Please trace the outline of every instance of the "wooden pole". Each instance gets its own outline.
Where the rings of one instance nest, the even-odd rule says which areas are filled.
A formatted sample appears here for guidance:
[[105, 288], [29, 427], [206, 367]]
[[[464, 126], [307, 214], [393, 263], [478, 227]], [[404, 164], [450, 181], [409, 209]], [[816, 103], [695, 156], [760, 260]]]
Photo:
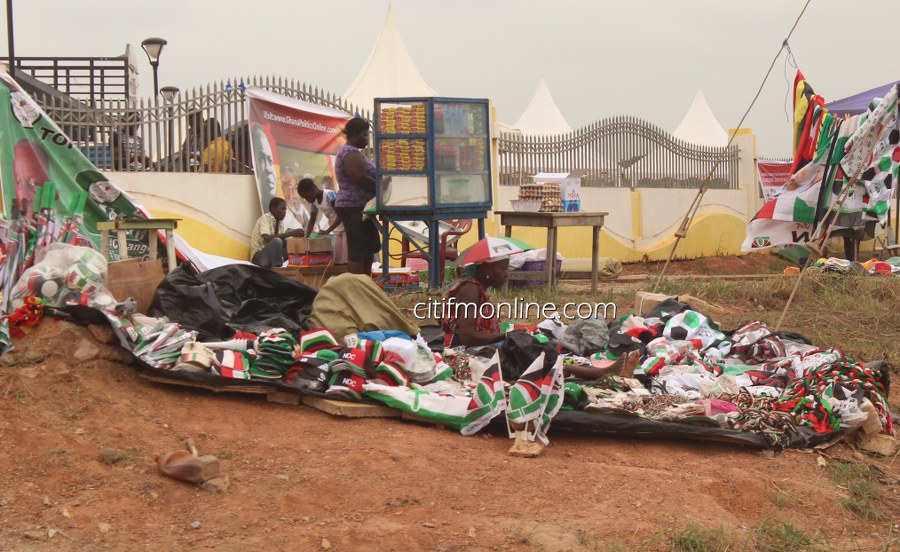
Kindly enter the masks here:
[[[849, 192], [856, 183], [859, 175], [865, 166], [861, 164], [849, 182], [842, 190], [837, 201], [831, 205], [813, 235], [820, 235], [824, 225], [828, 223], [832, 212], [841, 207], [849, 195]], [[775, 327], [776, 331], [780, 329], [786, 315], [800, 286], [803, 277], [812, 260], [813, 254], [808, 255], [781, 315]], [[813, 252], [820, 252], [827, 241], [830, 237], [835, 224], [828, 224], [826, 232], [819, 238], [817, 246], [813, 246]], [[823, 180], [821, 184], [824, 187], [827, 183]]]

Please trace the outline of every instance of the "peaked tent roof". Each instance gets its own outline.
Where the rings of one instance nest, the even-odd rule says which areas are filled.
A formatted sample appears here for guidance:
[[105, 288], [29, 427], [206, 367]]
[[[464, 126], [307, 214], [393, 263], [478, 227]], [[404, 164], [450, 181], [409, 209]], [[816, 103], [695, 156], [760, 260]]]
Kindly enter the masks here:
[[673, 133], [675, 137], [690, 143], [721, 147], [727, 146], [728, 135], [712, 112], [701, 89], [698, 89], [696, 93], [692, 104], [680, 123]]
[[343, 97], [359, 108], [372, 110], [374, 97], [404, 97], [436, 96], [437, 94], [425, 81], [416, 67], [401, 37], [393, 16], [392, 8], [389, 4], [382, 28], [368, 59]]
[[541, 79], [533, 96], [528, 106], [518, 120], [515, 125], [525, 135], [545, 134], [559, 134], [571, 132], [572, 128], [567, 122], [554, 101], [545, 80]]
[[863, 113], [867, 110], [871, 101], [875, 98], [883, 98], [893, 86], [900, 84], [900, 80], [888, 84], [858, 93], [852, 96], [829, 102], [826, 106], [830, 113], [838, 118], [847, 115], [855, 115]]

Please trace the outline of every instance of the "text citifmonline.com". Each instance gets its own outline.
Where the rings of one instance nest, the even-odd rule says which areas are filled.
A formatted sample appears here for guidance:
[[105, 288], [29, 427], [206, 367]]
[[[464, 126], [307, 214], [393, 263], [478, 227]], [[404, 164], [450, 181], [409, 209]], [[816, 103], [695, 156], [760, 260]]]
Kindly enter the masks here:
[[524, 301], [517, 298], [512, 302], [486, 303], [479, 304], [467, 302], [462, 304], [452, 297], [445, 300], [435, 300], [417, 303], [413, 309], [413, 315], [417, 320], [452, 318], [469, 318], [473, 317], [521, 320], [536, 318], [549, 318], [558, 314], [562, 320], [598, 318], [616, 319], [616, 305], [612, 303], [566, 303], [560, 306], [553, 303], [541, 303]]

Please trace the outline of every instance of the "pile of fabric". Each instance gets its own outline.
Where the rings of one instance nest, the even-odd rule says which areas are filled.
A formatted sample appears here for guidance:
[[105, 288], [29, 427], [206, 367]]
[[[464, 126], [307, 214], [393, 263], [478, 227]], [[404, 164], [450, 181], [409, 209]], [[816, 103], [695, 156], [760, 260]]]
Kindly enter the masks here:
[[[501, 347], [433, 349], [398, 312], [368, 278], [345, 277], [320, 293], [327, 308], [309, 317], [319, 299], [311, 289], [256, 267], [226, 267], [195, 276], [173, 271], [159, 290], [155, 304], [191, 310], [176, 322], [163, 311], [150, 316], [134, 312], [133, 303], [113, 299], [105, 287], [106, 264], [96, 251], [67, 244], [49, 245], [43, 259], [25, 272], [8, 297], [18, 309], [5, 319], [16, 336], [28, 331], [48, 312], [75, 315], [84, 307], [103, 316], [144, 368], [174, 378], [275, 386], [305, 394], [385, 404], [472, 434], [505, 416], [510, 433], [527, 426], [536, 440], [546, 444], [549, 428], [615, 432], [640, 420], [642, 434], [674, 435], [673, 428], [689, 427], [691, 437], [741, 435], [746, 443], [775, 448], [802, 445], [866, 423], [873, 415], [886, 434], [896, 433], [887, 399], [889, 387], [886, 366], [854, 362], [836, 348], [820, 349], [800, 335], [773, 331], [758, 321], [730, 331], [723, 331], [707, 316], [671, 298], [643, 316], [629, 314], [607, 326], [602, 319], [580, 320], [568, 326], [555, 318], [510, 334]], [[565, 379], [575, 368], [619, 365], [627, 356], [635, 365], [589, 380]], [[375, 296], [379, 314], [369, 313], [360, 297]], [[311, 328], [310, 319], [328, 321], [328, 327]], [[295, 297], [273, 305], [273, 296]], [[380, 329], [351, 332], [368, 324]], [[289, 295], [282, 286], [300, 286]], [[339, 304], [340, 297], [354, 305]]]
[[630, 314], [611, 325], [609, 340], [603, 350], [591, 358], [615, 358], [636, 350], [643, 360], [634, 375], [641, 385], [628, 378], [612, 378], [599, 387], [594, 384], [585, 388], [590, 399], [584, 409], [625, 413], [662, 421], [709, 425], [755, 433], [771, 447], [787, 447], [798, 437], [812, 433], [824, 435], [862, 425], [870, 412], [875, 412], [885, 433], [894, 435], [896, 431], [887, 403], [888, 373], [886, 368], [875, 363], [869, 365], [846, 358], [839, 349], [819, 349], [801, 335], [773, 331], [761, 322], [751, 322], [733, 331], [722, 331], [709, 318], [670, 298], [642, 317]]
[[892, 257], [883, 261], [873, 258], [863, 262], [859, 262], [833, 257], [821, 258], [811, 265], [810, 270], [817, 270], [839, 274], [848, 275], [896, 275], [900, 276], [900, 257]]

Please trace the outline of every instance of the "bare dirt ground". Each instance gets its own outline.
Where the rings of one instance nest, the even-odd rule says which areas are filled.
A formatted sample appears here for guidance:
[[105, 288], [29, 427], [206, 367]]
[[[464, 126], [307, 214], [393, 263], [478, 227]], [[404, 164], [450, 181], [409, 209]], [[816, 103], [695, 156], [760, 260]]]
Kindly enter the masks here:
[[[783, 273], [784, 268], [791, 264], [779, 256], [767, 253], [751, 253], [741, 256], [731, 256], [709, 257], [692, 260], [672, 260], [666, 270], [667, 275], [707, 274], [712, 275], [779, 274]], [[643, 275], [658, 275], [665, 265], [665, 261], [651, 261], [649, 262], [624, 264], [622, 276]]]
[[[149, 383], [138, 376], [119, 347], [97, 343], [86, 329], [48, 318], [6, 356], [0, 374], [0, 550], [460, 550], [716, 550], [710, 531], [721, 530], [740, 549], [890, 550], [900, 546], [900, 461], [896, 458], [873, 458], [839, 443], [825, 452], [791, 451], [773, 455], [729, 445], [668, 440], [595, 438], [551, 433], [551, 444], [537, 460], [508, 457], [509, 439], [491, 435], [464, 437], [455, 432], [393, 419], [349, 419], [333, 417], [308, 407], [272, 404], [255, 397], [211, 393]], [[216, 492], [159, 475], [154, 457], [183, 447], [186, 437], [193, 437], [202, 453], [219, 456], [229, 486]], [[852, 497], [850, 487], [836, 483], [827, 464], [840, 458], [877, 471], [879, 520], [865, 520], [842, 504]], [[811, 540], [777, 540], [772, 548], [759, 528], [768, 523], [785, 524]], [[689, 529], [705, 547], [684, 545]], [[100, 456], [104, 447], [114, 448], [118, 455]]]

